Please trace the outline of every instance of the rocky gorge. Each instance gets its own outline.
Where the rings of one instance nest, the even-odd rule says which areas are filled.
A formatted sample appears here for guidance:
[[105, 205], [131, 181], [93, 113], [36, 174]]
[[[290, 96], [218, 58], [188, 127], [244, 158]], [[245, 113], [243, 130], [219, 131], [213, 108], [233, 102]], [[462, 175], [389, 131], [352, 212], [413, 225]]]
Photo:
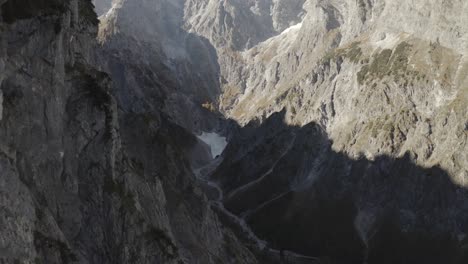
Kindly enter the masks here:
[[468, 41], [468, 3], [461, 0], [396, 1], [376, 0], [135, 0], [0, 0], [0, 263], [428, 263], [467, 263], [468, 259]]

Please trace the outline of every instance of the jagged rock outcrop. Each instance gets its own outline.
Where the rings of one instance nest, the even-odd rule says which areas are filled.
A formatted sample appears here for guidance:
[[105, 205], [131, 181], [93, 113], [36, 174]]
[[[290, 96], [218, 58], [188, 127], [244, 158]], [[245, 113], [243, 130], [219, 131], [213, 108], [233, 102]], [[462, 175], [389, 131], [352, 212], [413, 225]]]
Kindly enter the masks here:
[[[350, 0], [134, 0], [56, 0], [52, 1], [0, 0], [0, 263], [249, 263], [283, 261], [298, 263], [449, 263], [467, 263], [468, 91], [468, 41], [468, 4], [461, 0], [428, 1]], [[203, 132], [219, 132], [231, 141], [221, 156], [213, 160], [209, 147], [194, 135]], [[100, 17], [99, 24], [91, 1]]]
[[269, 241], [271, 246], [321, 258], [332, 263], [404, 263], [408, 262], [441, 263], [465, 263], [468, 259], [466, 232], [468, 190], [452, 181], [451, 176], [438, 166], [426, 168], [415, 165], [413, 155], [408, 153], [401, 157], [382, 155], [372, 160], [366, 159], [364, 155], [356, 159], [350, 158], [344, 153], [336, 152], [324, 129], [314, 122], [304, 126], [291, 126], [284, 122], [285, 116], [284, 112], [270, 116], [262, 125], [249, 124], [233, 139], [223, 154], [224, 160], [211, 175], [224, 191], [223, 202], [226, 208], [246, 220], [260, 237]]
[[255, 263], [256, 259], [218, 219], [207, 202], [204, 194], [197, 186], [192, 171], [191, 157], [194, 150], [199, 162], [207, 162], [210, 158], [208, 150], [198, 147], [199, 143], [195, 136], [173, 122], [156, 107], [150, 111], [129, 111], [130, 107], [114, 96], [117, 92], [109, 75], [99, 70], [95, 58], [97, 29], [98, 21], [90, 1], [16, 1], [1, 1], [0, 91], [1, 96], [0, 149], [0, 263], [218, 263], [226, 261], [233, 263]]
[[[321, 124], [334, 142], [334, 148], [356, 158], [362, 152], [370, 159], [381, 154], [400, 156], [409, 150], [417, 155], [416, 162], [424, 166], [442, 165], [459, 184], [463, 184], [468, 176], [466, 124], [468, 120], [467, 111], [468, 62], [466, 56], [468, 44], [464, 36], [467, 30], [466, 16], [461, 15], [468, 7], [465, 2], [453, 0], [444, 2], [434, 1], [422, 4], [416, 1], [381, 1], [304, 1], [302, 21], [279, 33], [275, 32], [269, 37], [250, 48], [238, 51], [231, 47], [235, 44], [225, 30], [221, 30], [225, 24], [213, 22], [219, 13], [227, 12], [229, 4], [241, 9], [241, 5], [235, 1], [225, 1], [218, 9], [223, 11], [208, 10], [185, 12], [189, 14], [203, 14], [186, 18], [186, 27], [208, 38], [216, 46], [220, 60], [222, 92], [219, 102], [221, 111], [228, 117], [245, 124], [254, 119], [262, 120], [286, 107], [288, 123], [295, 125], [304, 125], [314, 121]], [[227, 45], [216, 39], [229, 40]], [[278, 16], [272, 11], [269, 15], [273, 18]], [[251, 17], [255, 17], [255, 13], [247, 12]], [[258, 5], [263, 1], [252, 1]]]
[[[456, 209], [466, 206], [455, 201], [466, 201], [465, 187], [468, 174], [468, 133], [467, 129], [468, 117], [467, 41], [464, 36], [468, 30], [465, 13], [468, 9], [465, 2], [456, 0], [420, 2], [414, 1], [322, 1], [309, 0], [288, 5], [297, 7], [284, 18], [288, 26], [275, 28], [278, 8], [271, 7], [282, 1], [185, 1], [184, 27], [191, 32], [206, 37], [216, 47], [220, 70], [222, 93], [217, 103], [225, 116], [245, 125], [254, 119], [264, 123], [274, 113], [286, 108], [285, 119], [290, 126], [308, 126], [312, 122], [317, 123], [331, 140], [328, 148], [357, 160], [366, 158], [369, 164], [388, 168], [393, 176], [400, 174], [414, 180], [404, 183], [409, 190], [417, 190], [420, 185], [441, 185], [446, 193], [441, 199], [452, 205], [451, 214], [442, 210], [428, 214], [423, 213], [409, 221], [407, 214], [418, 215], [419, 207], [434, 206], [435, 201], [424, 200], [425, 193], [414, 191], [424, 202], [419, 206], [407, 196], [411, 210], [399, 203], [395, 193], [404, 188], [396, 183], [389, 188], [381, 177], [384, 172], [372, 173], [372, 167], [355, 172], [356, 177], [373, 177], [377, 182], [370, 188], [382, 191], [382, 197], [389, 197], [399, 212], [391, 215], [401, 222], [394, 230], [408, 234], [425, 225], [420, 222], [410, 222], [419, 217], [426, 220], [429, 226], [444, 226], [441, 232], [450, 237], [463, 238], [467, 233], [463, 223], [467, 219]], [[262, 163], [262, 159], [271, 160], [279, 159], [279, 167], [286, 162], [278, 158], [287, 150], [291, 135], [274, 136], [280, 127], [272, 126], [256, 132], [256, 139], [266, 139], [257, 145], [248, 140], [240, 143], [233, 139], [232, 145], [242, 150], [234, 153], [226, 151], [223, 156], [225, 163], [214, 173], [228, 195], [224, 203], [235, 212], [240, 213], [253, 209], [257, 199], [265, 201], [277, 194], [266, 181], [257, 181], [267, 174], [266, 178], [280, 181], [282, 173], [302, 184], [302, 172], [295, 172], [298, 166], [305, 166], [304, 170], [319, 177], [335, 179], [344, 176], [324, 173], [332, 168], [319, 163], [315, 169], [310, 168], [307, 160], [282, 170], [276, 175], [270, 175], [275, 168], [276, 162]], [[388, 219], [388, 215], [362, 220], [361, 215], [374, 215], [373, 210], [361, 208], [360, 199], [365, 201], [372, 197], [361, 197], [347, 205], [349, 210], [357, 205], [359, 213], [348, 218], [346, 223], [355, 222], [357, 226], [371, 228], [382, 219]], [[252, 184], [265, 186], [237, 194], [243, 202], [233, 207], [229, 192], [244, 188], [250, 188]], [[354, 195], [360, 196], [356, 186], [363, 178], [345, 187]], [[261, 225], [269, 225], [270, 218], [259, 220], [252, 216], [252, 221], [261, 230]], [[366, 230], [360, 238], [369, 250], [371, 237]], [[437, 224], [440, 217], [446, 217], [454, 223]], [[314, 188], [329, 188], [328, 183], [316, 182]], [[434, 178], [425, 178], [426, 171], [421, 168], [437, 168], [429, 172]], [[282, 212], [279, 206], [269, 211], [269, 215]], [[414, 167], [411, 177], [406, 170], [412, 162]], [[315, 198], [325, 202], [333, 200], [327, 196]], [[381, 209], [386, 207], [385, 203], [372, 205]], [[281, 246], [291, 246], [295, 241], [289, 241]], [[325, 222], [331, 219], [314, 215]], [[408, 239], [404, 237], [395, 238], [396, 242]], [[313, 195], [303, 201], [313, 202]], [[252, 146], [258, 147], [260, 152], [256, 154]], [[294, 207], [296, 203], [290, 202], [286, 207]], [[308, 140], [302, 139], [295, 144], [302, 144]], [[259, 193], [264, 193], [265, 198], [258, 198]], [[246, 171], [240, 170], [238, 166], [245, 166]], [[324, 209], [332, 210], [333, 204]], [[325, 156], [325, 160], [334, 158]]]
[[244, 1], [238, 0], [226, 1], [204, 0], [189, 0], [185, 2], [184, 20], [186, 28], [207, 38], [217, 47], [223, 47], [234, 50], [239, 51], [250, 48], [267, 39], [276, 35], [291, 26], [300, 22], [303, 11], [302, 6], [306, 0], [266, 0]]
[[219, 82], [219, 67], [214, 47], [204, 38], [187, 32], [182, 28], [183, 6], [183, 1], [153, 1], [149, 2], [120, 0], [114, 2], [113, 9], [101, 18], [99, 38], [101, 45], [100, 66], [115, 77], [117, 97], [126, 111], [133, 107], [132, 111], [147, 112], [157, 108], [163, 111], [168, 115], [178, 124], [192, 131], [211, 130], [219, 128], [214, 114], [201, 106], [214, 101], [220, 95]]
[[[213, 22], [217, 16], [216, 12], [191, 12], [206, 15], [196, 20], [207, 24], [193, 23], [193, 19], [186, 19], [186, 27], [210, 39], [217, 48], [223, 83], [219, 105], [224, 114], [242, 124], [255, 120], [266, 123], [265, 128], [254, 128], [255, 138], [244, 141], [233, 140], [230, 145], [241, 150], [223, 153], [224, 162], [213, 175], [227, 193], [224, 201], [228, 209], [240, 214], [244, 214], [281, 194], [292, 185], [307, 184], [304, 175], [312, 175], [318, 179], [304, 191], [291, 191], [290, 196], [302, 196], [297, 200], [286, 196], [274, 203], [265, 205], [266, 211], [251, 216], [251, 222], [266, 237], [277, 239], [282, 247], [289, 247], [301, 240], [296, 250], [306, 245], [312, 246], [301, 251], [335, 255], [333, 260], [343, 263], [353, 255], [337, 256], [342, 253], [360, 251], [339, 246], [326, 249], [318, 241], [330, 239], [335, 243], [344, 237], [333, 239], [333, 231], [325, 231], [309, 244], [300, 235], [309, 225], [326, 228], [327, 221], [335, 221], [325, 213], [338, 208], [352, 212], [337, 225], [352, 226], [343, 232], [358, 232], [365, 249], [372, 251], [374, 233], [384, 232], [394, 241], [390, 243], [384, 239], [378, 241], [395, 249], [394, 263], [402, 263], [405, 256], [418, 262], [427, 260], [406, 242], [439, 244], [441, 240], [430, 238], [442, 234], [454, 240], [449, 245], [457, 244], [443, 254], [444, 260], [432, 258], [433, 263], [444, 262], [458, 263], [459, 259], [450, 259], [464, 242], [466, 216], [460, 213], [459, 208], [464, 208], [467, 197], [465, 191], [468, 174], [468, 133], [467, 62], [466, 17], [462, 13], [468, 11], [468, 6], [462, 1], [435, 1], [422, 3], [415, 1], [382, 1], [304, 1], [302, 21], [271, 36], [251, 47], [238, 48], [223, 26]], [[294, 134], [282, 133], [284, 124], [269, 125], [268, 117], [286, 108], [285, 121], [289, 126], [307, 127], [316, 122], [331, 140], [322, 154], [308, 153], [288, 145], [291, 141], [298, 145], [307, 145], [308, 138], [295, 138]], [[433, 186], [443, 190], [438, 200], [448, 202], [439, 208], [436, 200], [427, 200], [425, 191], [418, 192], [419, 186]], [[358, 187], [367, 177], [374, 178], [369, 191], [379, 190], [379, 196], [389, 199], [385, 201], [362, 194]], [[287, 233], [297, 228], [297, 240], [286, 238], [284, 234], [275, 234], [275, 228], [267, 228], [272, 222], [274, 226], [289, 224], [291, 229], [281, 230]], [[374, 226], [389, 218], [397, 222], [391, 231], [403, 235], [394, 237]], [[342, 197], [339, 190], [324, 194], [313, 189], [339, 188], [348, 178], [355, 178], [343, 187], [344, 193], [352, 195], [336, 202], [333, 196]], [[355, 262], [383, 263], [383, 260], [366, 251]], [[366, 157], [366, 168], [350, 172], [335, 167], [355, 167], [353, 160], [361, 160]], [[350, 161], [327, 164], [336, 154], [327, 155], [331, 150], [349, 157]], [[271, 215], [281, 216], [290, 207], [293, 220], [272, 220]], [[406, 177], [406, 181], [389, 184], [382, 177], [388, 172], [388, 177]], [[422, 241], [408, 237], [426, 224], [426, 231], [419, 235]], [[399, 191], [417, 196], [420, 201], [414, 200]], [[424, 210], [425, 206], [436, 208], [430, 214]], [[320, 200], [322, 205], [306, 207]], [[375, 210], [386, 212], [381, 216], [376, 216]], [[396, 211], [388, 214], [387, 204]], [[440, 223], [439, 218], [445, 218], [450, 222]], [[362, 201], [373, 204], [369, 207], [362, 205]], [[384, 169], [374, 173], [374, 166]], [[227, 1], [234, 6], [237, 1]], [[354, 240], [347, 240], [350, 247]], [[406, 246], [393, 247], [399, 243]], [[290, 166], [289, 158], [295, 162]], [[309, 210], [311, 214], [301, 212]]]

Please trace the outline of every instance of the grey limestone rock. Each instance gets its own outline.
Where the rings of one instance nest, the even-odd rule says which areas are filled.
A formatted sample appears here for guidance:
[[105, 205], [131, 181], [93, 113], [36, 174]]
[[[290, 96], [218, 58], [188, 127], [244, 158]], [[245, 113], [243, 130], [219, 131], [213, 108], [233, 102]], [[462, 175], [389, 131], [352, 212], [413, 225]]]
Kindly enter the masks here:
[[[2, 4], [1, 39], [1, 79], [2, 117], [0, 124], [0, 263], [219, 263], [220, 259], [240, 261], [244, 263], [256, 263], [256, 257], [240, 242], [235, 234], [220, 222], [197, 183], [192, 171], [191, 156], [197, 155], [202, 164], [210, 157], [207, 149], [197, 148], [198, 140], [190, 132], [175, 124], [157, 107], [143, 111], [134, 111], [115, 95], [119, 93], [109, 74], [99, 70], [97, 51], [97, 19], [90, 1], [8, 1]], [[128, 92], [137, 94], [136, 89]]]
[[[56, 0], [52, 1], [0, 0], [0, 263], [251, 263], [283, 261], [285, 249], [294, 264], [319, 259], [324, 263], [466, 263], [468, 224], [468, 77], [468, 2], [461, 0], [223, 0]], [[224, 152], [212, 163], [209, 147], [195, 136], [203, 132], [219, 132], [230, 141]], [[203, 182], [197, 179], [203, 171]]]

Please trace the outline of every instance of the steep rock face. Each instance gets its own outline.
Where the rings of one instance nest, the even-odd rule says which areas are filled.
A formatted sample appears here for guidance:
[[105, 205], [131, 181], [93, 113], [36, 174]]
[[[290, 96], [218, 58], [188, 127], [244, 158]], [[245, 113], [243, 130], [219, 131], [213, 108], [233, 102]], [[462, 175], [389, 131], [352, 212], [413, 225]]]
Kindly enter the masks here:
[[[244, 221], [251, 225], [259, 237], [268, 241], [265, 251], [284, 258], [284, 249], [318, 257], [326, 263], [466, 263], [468, 147], [466, 3], [462, 1], [308, 0], [184, 0], [132, 1], [128, 0], [94, 1], [101, 16], [98, 54], [94, 54], [97, 21], [90, 1], [0, 1], [2, 14], [0, 24], [0, 166], [2, 173], [0, 188], [0, 257], [2, 262], [86, 263], [256, 263], [251, 244], [247, 250], [225, 223], [231, 220], [233, 228], [245, 231]], [[209, 202], [195, 180], [194, 169], [210, 161], [209, 149], [190, 132], [226, 130], [231, 144], [209, 169], [207, 194], [216, 201]], [[217, 105], [221, 113], [247, 127], [222, 120], [217, 112]], [[239, 217], [223, 211], [224, 206]], [[211, 209], [215, 207], [223, 222]]]
[[292, 25], [300, 22], [303, 11], [302, 6], [305, 0], [263, 0], [245, 1], [237, 0], [225, 1], [203, 0], [190, 0], [185, 2], [185, 15], [184, 13], [185, 24], [188, 29], [206, 37], [217, 47], [223, 47], [239, 51], [250, 48], [263, 41], [277, 34]]
[[414, 158], [410, 153], [398, 158], [383, 154], [370, 161], [363, 156], [353, 159], [332, 149], [333, 145], [320, 125], [313, 123], [303, 126], [290, 126], [284, 122], [285, 111], [270, 117], [261, 125], [249, 124], [233, 139], [223, 154], [224, 160], [211, 176], [224, 191], [223, 201], [227, 209], [240, 216], [248, 222], [262, 239], [266, 239], [272, 247], [295, 251], [302, 254], [319, 257], [332, 263], [404, 263], [408, 262], [443, 263], [463, 263], [467, 261], [466, 242], [467, 205], [468, 190], [454, 183], [448, 173], [439, 167], [423, 168], [414, 164]]
[[[214, 43], [220, 59], [222, 94], [219, 101], [220, 107], [226, 115], [244, 124], [255, 118], [263, 119], [287, 106], [289, 123], [303, 125], [313, 121], [325, 126], [332, 139], [342, 141], [337, 148], [348, 151], [352, 155], [367, 151], [369, 157], [380, 152], [396, 154], [407, 150], [400, 147], [404, 142], [398, 140], [387, 147], [388, 137], [383, 135], [374, 142], [357, 146], [349, 146], [348, 141], [362, 141], [357, 136], [356, 130], [380, 129], [374, 124], [388, 116], [395, 116], [397, 127], [406, 114], [415, 115], [420, 122], [414, 122], [414, 131], [425, 125], [423, 120], [429, 120], [436, 134], [446, 133], [443, 124], [453, 110], [452, 118], [457, 120], [457, 131], [451, 134], [464, 138], [465, 124], [467, 120], [466, 111], [467, 61], [465, 56], [468, 45], [466, 38], [466, 17], [461, 14], [468, 9], [465, 3], [460, 1], [432, 2], [422, 4], [416, 1], [306, 1], [300, 9], [304, 12], [302, 19], [290, 20], [291, 27], [281, 32], [256, 26], [252, 19], [256, 17], [253, 6], [263, 6], [257, 1], [247, 2], [252, 6], [245, 6], [235, 1], [225, 1], [216, 5], [206, 1], [198, 1], [198, 6], [188, 0], [186, 7], [185, 25], [192, 31], [204, 36]], [[247, 30], [242, 37], [232, 37], [227, 23], [221, 22], [218, 16], [227, 10], [242, 10], [248, 18], [238, 19], [252, 25], [262, 40], [251, 47], [238, 49], [234, 39], [251, 38]], [[273, 11], [278, 8], [270, 8], [271, 12], [265, 12], [270, 18], [261, 21], [272, 21], [279, 15]], [[403, 135], [413, 138], [411, 128], [401, 129]], [[405, 142], [423, 141], [421, 133], [414, 133], [414, 139]], [[431, 155], [420, 150], [421, 164]], [[437, 147], [424, 144], [428, 149]], [[378, 67], [383, 65], [389, 63], [388, 67]], [[232, 18], [226, 21], [238, 21]], [[368, 74], [369, 69], [375, 71]]]
[[[223, 161], [212, 176], [225, 192], [224, 203], [229, 210], [246, 218], [262, 236], [275, 243], [274, 247], [289, 247], [302, 253], [323, 255], [337, 262], [361, 262], [404, 261], [404, 255], [415, 261], [446, 261], [455, 263], [463, 258], [466, 215], [461, 214], [459, 208], [465, 208], [466, 193], [464, 189], [467, 175], [467, 91], [466, 30], [465, 3], [454, 1], [421, 3], [416, 1], [189, 1], [158, 1], [142, 8], [122, 1], [122, 16], [143, 15], [141, 20], [110, 19], [102, 32], [110, 44], [113, 35], [128, 34], [151, 45], [151, 49], [158, 51], [155, 60], [165, 62], [164, 58], [178, 58], [178, 63], [196, 64], [198, 60], [182, 55], [195, 51], [181, 41], [183, 36], [203, 37], [211, 51], [200, 55], [218, 70], [209, 87], [215, 83], [216, 91], [203, 99], [219, 105], [220, 112], [244, 125], [255, 119], [266, 124], [231, 130], [232, 142], [223, 155]], [[442, 241], [448, 246], [424, 257], [417, 247], [421, 243], [432, 248]], [[189, 67], [185, 71], [175, 67], [167, 67], [165, 77], [181, 71], [186, 79], [198, 70]], [[171, 115], [187, 112], [182, 108], [177, 112], [173, 107], [181, 99], [165, 100], [165, 111]], [[164, 80], [163, 84], [173, 83], [172, 87], [186, 87], [185, 95], [197, 90], [190, 83]], [[290, 216], [273, 221], [267, 215], [282, 215], [286, 207]], [[285, 108], [284, 123], [281, 118], [268, 116]], [[162, 20], [155, 25], [149, 17], [156, 12]], [[385, 247], [396, 248], [393, 258], [387, 257]], [[192, 130], [199, 130], [184, 120], [178, 123]], [[438, 199], [425, 198], [426, 192], [437, 193]], [[275, 230], [274, 225], [287, 225], [285, 229]], [[164, 89], [157, 97], [171, 93]], [[122, 46], [117, 44], [113, 51], [120, 51]], [[132, 44], [132, 51], [142, 47]], [[297, 235], [287, 238], [288, 231]], [[440, 194], [435, 186], [443, 186]], [[334, 216], [334, 211], [340, 211], [342, 215]], [[338, 227], [340, 236], [333, 233]], [[330, 246], [320, 245], [327, 240]]]
[[[303, 7], [305, 0], [288, 0], [224, 1], [192, 0], [185, 1], [184, 22], [184, 27], [190, 32], [207, 38], [217, 50], [217, 57], [220, 67], [220, 71], [222, 96], [212, 103], [220, 103], [220, 108], [226, 112], [236, 104], [240, 95], [244, 93], [247, 88], [247, 82], [252, 74], [265, 74], [264, 68], [250, 69], [246, 67], [246, 62], [242, 55], [245, 50], [253, 49], [261, 43], [279, 34], [288, 28], [301, 22], [305, 13]], [[228, 117], [235, 117], [233, 114]]]
[[[257, 206], [282, 194], [276, 187], [288, 182], [286, 190], [292, 188], [290, 181], [298, 181], [294, 185], [309, 184], [304, 175], [313, 175], [321, 180], [306, 188], [307, 198], [286, 202], [282, 199], [270, 206], [264, 215], [251, 215], [251, 222], [266, 236], [275, 230], [266, 228], [270, 223], [285, 224], [281, 221], [272, 221], [267, 215], [282, 215], [286, 208], [292, 208], [292, 218], [301, 219], [300, 211], [307, 210], [307, 203], [322, 201], [323, 205], [311, 209], [318, 228], [325, 227], [331, 216], [319, 214], [320, 210], [333, 211], [334, 206], [350, 212], [339, 225], [351, 226], [343, 233], [358, 232], [363, 244], [363, 252], [375, 246], [372, 241], [373, 228], [384, 220], [389, 222], [375, 233], [395, 239], [391, 243], [379, 237], [379, 244], [394, 245], [406, 240], [422, 242], [410, 236], [415, 235], [432, 246], [445, 240], [433, 239], [440, 236], [457, 237], [453, 243], [464, 242], [466, 217], [456, 208], [464, 208], [466, 182], [468, 175], [468, 99], [466, 19], [467, 4], [462, 1], [333, 1], [311, 1], [302, 2], [303, 14], [288, 27], [277, 31], [268, 26], [275, 16], [275, 12], [266, 12], [267, 18], [262, 17], [260, 26], [255, 25], [258, 17], [251, 7], [260, 5], [260, 1], [243, 2], [225, 1], [216, 5], [209, 1], [187, 2], [186, 6], [197, 10], [186, 11], [185, 27], [209, 39], [217, 49], [220, 67], [222, 93], [218, 103], [224, 115], [246, 125], [253, 120], [267, 123], [273, 113], [286, 109], [284, 117], [287, 125], [294, 127], [307, 127], [316, 122], [331, 139], [323, 154], [305, 154], [298, 150], [289, 150], [296, 145], [306, 144], [307, 138], [298, 138], [283, 131], [284, 124], [249, 128], [257, 136], [245, 141], [234, 138], [231, 146], [239, 151], [223, 153], [224, 161], [213, 176], [227, 193], [225, 204], [233, 213], [246, 214]], [[355, 167], [353, 160], [365, 160], [365, 167], [352, 172], [336, 170], [324, 160], [333, 160], [337, 152], [351, 159], [337, 162], [338, 166]], [[441, 199], [448, 203], [439, 207], [436, 200], [425, 200], [426, 191], [417, 192], [419, 187], [433, 185], [442, 186]], [[376, 181], [367, 185], [371, 192], [379, 189], [386, 202], [362, 193], [359, 187], [369, 177]], [[341, 191], [317, 194], [314, 188], [326, 190], [346, 180], [348, 176], [355, 179], [343, 186], [343, 192], [353, 197], [341, 196]], [[302, 251], [326, 254], [333, 252], [352, 252], [357, 249], [330, 247], [326, 253], [316, 244]], [[257, 30], [256, 40], [247, 45], [249, 38], [253, 39], [248, 30], [229, 29], [231, 24], [241, 29], [243, 20]], [[364, 253], [356, 261], [370, 260], [374, 263], [380, 263], [376, 251]], [[312, 217], [306, 215], [303, 222], [289, 222], [292, 228], [299, 227], [297, 232], [307, 230], [307, 221]], [[461, 259], [449, 259], [451, 250], [458, 250], [457, 244], [443, 254], [446, 261], [455, 263]], [[404, 261], [398, 257], [408, 255], [401, 246], [393, 260], [398, 263]], [[288, 158], [305, 155], [304, 160], [288, 166]], [[425, 224], [435, 229], [427, 233], [416, 235]], [[413, 199], [405, 194], [395, 195], [406, 188], [418, 198]], [[387, 184], [383, 177], [388, 170], [394, 184]], [[298, 241], [283, 240], [281, 246], [291, 246]], [[426, 258], [415, 252], [411, 259], [421, 261]], [[331, 232], [317, 238], [334, 240]], [[380, 201], [368, 207], [361, 201]], [[398, 212], [389, 212], [385, 209], [387, 203]], [[286, 239], [277, 233], [271, 239]], [[344, 261], [346, 257], [334, 256], [336, 261]], [[333, 195], [346, 198], [335, 201]], [[400, 233], [393, 238], [388, 232]], [[437, 220], [446, 217], [450, 223]], [[429, 207], [439, 208], [428, 213]], [[374, 173], [375, 166], [383, 169]], [[434, 262], [443, 261], [433, 257]]]
[[195, 136], [167, 119], [167, 115], [156, 110], [135, 112], [119, 110], [127, 107], [113, 97], [115, 92], [108, 74], [98, 71], [93, 57], [96, 49], [97, 19], [90, 1], [1, 1], [0, 97], [2, 111], [0, 122], [0, 262], [5, 263], [218, 263], [222, 259], [255, 264], [255, 257], [241, 245], [235, 235], [221, 224], [195, 182], [190, 163], [192, 151], [196, 151], [201, 163], [209, 159], [209, 152], [200, 147]]
[[[466, 145], [468, 66], [466, 58], [466, 17], [461, 14], [468, 9], [466, 3], [460, 1], [432, 2], [422, 4], [416, 1], [306, 1], [302, 7], [305, 12], [302, 22], [287, 29], [244, 51], [231, 50], [222, 45], [216, 45], [219, 52], [223, 93], [220, 98], [220, 107], [225, 115], [244, 124], [253, 119], [263, 119], [286, 107], [288, 123], [304, 125], [314, 121], [324, 126], [334, 143], [334, 148], [344, 151], [355, 157], [364, 152], [368, 158], [384, 153], [395, 155], [400, 155], [409, 150], [416, 152], [418, 163], [429, 167], [439, 163], [454, 176], [454, 180], [461, 184], [467, 176]], [[216, 22], [205, 26], [196, 25], [190, 28], [217, 43], [217, 38], [231, 39], [218, 28]], [[453, 152], [456, 165], [446, 155]], [[212, 32], [205, 32], [207, 27], [213, 28]], [[192, 20], [188, 19], [186, 23], [193, 25]], [[236, 1], [227, 1], [234, 5]]]
[[220, 93], [219, 82], [219, 66], [217, 61], [216, 52], [212, 45], [204, 38], [187, 32], [182, 28], [183, 6], [183, 1], [122, 1], [114, 1], [114, 7], [102, 19], [99, 36], [102, 54], [100, 62], [104, 69], [113, 76], [117, 86], [117, 97], [125, 109], [140, 112], [146, 112], [156, 108], [164, 111], [176, 122], [192, 131], [211, 130], [217, 128], [216, 119], [214, 115], [201, 106], [206, 103], [214, 102]]

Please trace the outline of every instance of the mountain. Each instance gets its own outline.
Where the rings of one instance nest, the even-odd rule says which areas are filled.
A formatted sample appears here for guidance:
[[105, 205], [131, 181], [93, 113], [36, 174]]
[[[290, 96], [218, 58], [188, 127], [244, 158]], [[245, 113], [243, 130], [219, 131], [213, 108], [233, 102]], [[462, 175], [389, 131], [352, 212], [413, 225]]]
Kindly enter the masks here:
[[429, 1], [345, 0], [58, 0], [50, 1], [0, 0], [0, 263], [432, 263], [466, 263], [468, 259], [468, 77], [468, 2], [459, 0]]
[[[210, 158], [209, 149], [198, 143], [198, 139], [188, 131], [170, 121], [168, 116], [155, 107], [151, 110], [129, 111], [114, 93], [120, 92], [108, 74], [99, 70], [97, 51], [98, 21], [90, 1], [15, 1], [2, 1], [1, 42], [1, 93], [2, 111], [0, 129], [0, 258], [2, 263], [219, 263], [219, 259], [255, 263], [255, 257], [239, 241], [235, 234], [220, 222], [195, 179], [191, 167], [192, 154], [202, 163]], [[145, 82], [144, 75], [139, 75], [140, 81]]]

